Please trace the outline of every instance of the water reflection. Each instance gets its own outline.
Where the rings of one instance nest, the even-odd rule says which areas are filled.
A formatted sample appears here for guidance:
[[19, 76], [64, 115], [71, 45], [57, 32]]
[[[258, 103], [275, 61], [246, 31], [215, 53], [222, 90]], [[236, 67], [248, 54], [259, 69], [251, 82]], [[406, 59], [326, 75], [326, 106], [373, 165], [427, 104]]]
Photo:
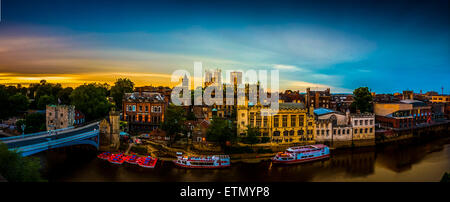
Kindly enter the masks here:
[[133, 165], [115, 165], [96, 158], [94, 152], [76, 152], [69, 154], [62, 160], [49, 157], [54, 154], [47, 154], [48, 164], [46, 175], [50, 181], [183, 181], [187, 182], [200, 181], [223, 181], [228, 182], [247, 181], [438, 181], [444, 172], [450, 170], [450, 139], [443, 139], [418, 145], [384, 146], [386, 147], [333, 151], [330, 159], [326, 160], [296, 165], [273, 165], [269, 162], [253, 163], [235, 163], [230, 168], [205, 170], [177, 168], [172, 162], [158, 162], [156, 169], [148, 169]]

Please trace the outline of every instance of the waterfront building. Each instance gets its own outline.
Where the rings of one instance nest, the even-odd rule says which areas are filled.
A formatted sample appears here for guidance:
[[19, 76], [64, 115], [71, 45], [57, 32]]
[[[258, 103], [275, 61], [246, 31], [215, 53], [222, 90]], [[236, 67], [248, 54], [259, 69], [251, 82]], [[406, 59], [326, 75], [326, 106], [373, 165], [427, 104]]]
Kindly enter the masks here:
[[350, 114], [349, 110], [345, 113], [339, 112], [329, 109], [324, 108], [320, 108], [313, 111], [316, 116], [316, 142], [327, 142], [342, 141], [365, 140], [374, 140], [375, 136], [375, 115], [370, 113], [354, 114]]
[[[49, 130], [53, 130], [57, 129], [66, 128], [72, 126], [76, 123], [78, 124], [84, 122], [84, 116], [79, 116], [81, 115], [76, 116], [77, 112], [78, 114], [82, 113], [75, 110], [75, 106], [71, 105], [47, 105], [46, 108], [46, 129]], [[80, 119], [76, 121], [76, 117]]]
[[379, 125], [384, 128], [409, 128], [413, 127], [418, 124], [429, 122], [431, 119], [431, 108], [432, 107], [421, 101], [415, 100], [402, 100], [398, 102], [380, 103], [374, 103], [374, 111], [376, 116], [376, 120]]
[[353, 130], [352, 140], [375, 140], [375, 115], [371, 113], [362, 113], [360, 114], [350, 114], [350, 120], [351, 126]]
[[330, 108], [330, 101], [331, 99], [330, 88], [325, 89], [327, 90], [321, 91], [311, 91], [310, 88], [308, 88], [306, 89], [306, 93], [305, 102], [307, 107], [322, 108]]
[[129, 131], [136, 132], [141, 132], [150, 131], [155, 129], [159, 127], [160, 123], [164, 120], [164, 114], [168, 103], [164, 97], [164, 96], [159, 93], [155, 92], [134, 92], [132, 93], [125, 93], [123, 101], [123, 115], [122, 120], [129, 122], [128, 123]]
[[324, 108], [319, 108], [314, 110], [314, 114], [316, 115], [316, 139], [315, 137], [316, 142], [324, 142], [322, 143], [333, 141], [351, 141], [353, 132], [352, 127], [350, 123], [350, 113], [348, 110], [344, 115], [344, 113]]
[[101, 150], [107, 151], [111, 150], [114, 151], [118, 149], [120, 145], [120, 137], [119, 139], [120, 131], [120, 113], [114, 110], [109, 112], [109, 116], [101, 121], [100, 122], [99, 126], [100, 136], [100, 144]]
[[433, 95], [432, 97], [431, 95], [431, 100], [429, 100], [433, 103], [450, 103], [450, 95]]
[[238, 136], [242, 137], [246, 135], [247, 126], [258, 128], [260, 129], [259, 137], [268, 139], [275, 144], [292, 143], [313, 144], [315, 139], [315, 134], [314, 130], [315, 126], [315, 121], [312, 107], [308, 109], [303, 103], [279, 103], [279, 110], [277, 114], [270, 116], [262, 116], [261, 111], [262, 108], [268, 108], [268, 106], [263, 106], [260, 104], [252, 105], [251, 103], [245, 106], [239, 106], [237, 110], [237, 130]]

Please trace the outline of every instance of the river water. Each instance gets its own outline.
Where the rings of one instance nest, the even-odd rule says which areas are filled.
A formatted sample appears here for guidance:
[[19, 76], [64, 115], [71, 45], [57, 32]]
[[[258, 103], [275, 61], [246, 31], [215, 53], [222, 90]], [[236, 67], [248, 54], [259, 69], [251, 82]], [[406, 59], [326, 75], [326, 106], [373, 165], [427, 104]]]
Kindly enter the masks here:
[[327, 160], [296, 165], [273, 165], [268, 161], [257, 163], [233, 163], [230, 168], [220, 169], [192, 169], [178, 168], [171, 162], [158, 162], [156, 168], [152, 169], [142, 168], [136, 165], [122, 164], [124, 165], [115, 165], [103, 160], [97, 159], [95, 151], [70, 152], [62, 157], [54, 158], [48, 158], [51, 152], [44, 154], [47, 164], [44, 175], [49, 181], [103, 181], [111, 182], [120, 181], [134, 181], [157, 182], [164, 181], [175, 182], [179, 181], [183, 182], [214, 181], [224, 182], [275, 181], [323, 181], [327, 182], [335, 181], [404, 182], [418, 182], [439, 181], [445, 172], [450, 170], [450, 138], [445, 138], [421, 143], [414, 143], [348, 150], [338, 150], [332, 151], [331, 158]]

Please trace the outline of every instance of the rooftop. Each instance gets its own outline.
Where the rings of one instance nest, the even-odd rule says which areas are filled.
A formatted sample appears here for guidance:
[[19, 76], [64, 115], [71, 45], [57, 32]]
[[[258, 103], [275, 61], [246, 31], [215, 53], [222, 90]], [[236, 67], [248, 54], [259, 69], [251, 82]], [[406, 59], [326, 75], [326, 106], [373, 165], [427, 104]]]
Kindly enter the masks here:
[[326, 108], [318, 108], [314, 109], [314, 114], [318, 115], [322, 115], [330, 113], [332, 113], [336, 112], [336, 111]]

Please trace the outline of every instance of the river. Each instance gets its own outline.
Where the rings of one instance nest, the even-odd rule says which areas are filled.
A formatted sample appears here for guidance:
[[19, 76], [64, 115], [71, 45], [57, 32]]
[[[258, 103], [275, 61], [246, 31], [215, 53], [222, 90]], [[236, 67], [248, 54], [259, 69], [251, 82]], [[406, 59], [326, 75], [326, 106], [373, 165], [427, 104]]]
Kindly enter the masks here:
[[230, 168], [220, 169], [192, 169], [178, 168], [171, 162], [158, 162], [156, 168], [152, 169], [142, 168], [136, 165], [122, 164], [124, 165], [115, 165], [103, 160], [97, 159], [95, 151], [74, 151], [62, 156], [49, 158], [54, 152], [48, 152], [41, 155], [45, 160], [47, 165], [43, 172], [44, 177], [50, 182], [57, 181], [102, 181], [113, 182], [134, 181], [157, 182], [164, 181], [175, 182], [180, 181], [184, 182], [213, 181], [229, 182], [270, 181], [316, 181], [331, 182], [335, 181], [342, 182], [350, 181], [391, 182], [420, 182], [439, 181], [444, 173], [450, 171], [450, 138], [445, 138], [421, 143], [413, 143], [365, 148], [332, 151], [331, 158], [327, 160], [296, 165], [273, 165], [268, 161], [257, 163], [234, 163]]

